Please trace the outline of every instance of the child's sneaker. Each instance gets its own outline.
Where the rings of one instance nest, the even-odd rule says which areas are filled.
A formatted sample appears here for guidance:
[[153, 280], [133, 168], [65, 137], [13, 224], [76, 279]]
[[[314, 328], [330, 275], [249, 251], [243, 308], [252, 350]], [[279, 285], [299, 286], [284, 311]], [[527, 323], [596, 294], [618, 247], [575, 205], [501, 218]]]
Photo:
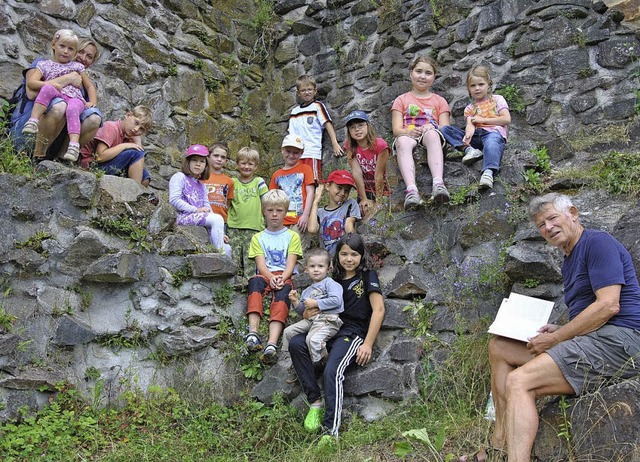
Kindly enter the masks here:
[[322, 420], [324, 412], [324, 407], [314, 407], [310, 407], [304, 422], [304, 428], [309, 432], [315, 432], [319, 430], [322, 426]]
[[250, 353], [262, 350], [263, 346], [260, 337], [254, 332], [250, 332], [246, 335], [245, 340], [247, 351]]
[[436, 203], [445, 203], [449, 202], [450, 198], [449, 193], [446, 187], [442, 182], [433, 186], [433, 198]]
[[406, 193], [404, 203], [404, 209], [408, 211], [409, 210], [414, 210], [424, 205], [424, 202], [417, 191], [410, 191]]
[[65, 153], [62, 157], [63, 160], [68, 161], [75, 162], [78, 160], [79, 154], [79, 147], [74, 145], [69, 144], [67, 151]]
[[39, 122], [37, 120], [31, 119], [30, 118], [25, 124], [22, 130], [22, 134], [34, 134], [38, 133], [39, 126]]
[[463, 158], [462, 159], [462, 163], [467, 166], [472, 164], [478, 160], [479, 159], [483, 157], [483, 152], [480, 150], [476, 149], [472, 147], [467, 147], [465, 150], [465, 154]]
[[318, 448], [323, 448], [336, 450], [338, 444], [338, 440], [336, 436], [328, 434], [323, 434], [318, 442]]
[[487, 169], [482, 174], [479, 183], [479, 189], [491, 189], [493, 186], [494, 181], [493, 178], [493, 173], [491, 170]]
[[271, 343], [268, 343], [260, 356], [260, 361], [265, 365], [272, 365], [276, 364], [277, 360], [277, 346]]

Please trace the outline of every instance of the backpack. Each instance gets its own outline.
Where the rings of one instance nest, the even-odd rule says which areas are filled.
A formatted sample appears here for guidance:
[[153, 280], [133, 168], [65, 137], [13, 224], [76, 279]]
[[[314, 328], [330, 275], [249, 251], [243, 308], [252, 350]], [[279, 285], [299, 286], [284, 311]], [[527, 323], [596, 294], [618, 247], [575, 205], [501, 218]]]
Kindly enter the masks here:
[[13, 94], [9, 100], [5, 100], [4, 98], [0, 99], [0, 118], [3, 122], [12, 120], [14, 111], [17, 109], [17, 114], [22, 114], [25, 110], [25, 106], [31, 101], [27, 98], [26, 89], [26, 82], [24, 79], [19, 86], [13, 93]]

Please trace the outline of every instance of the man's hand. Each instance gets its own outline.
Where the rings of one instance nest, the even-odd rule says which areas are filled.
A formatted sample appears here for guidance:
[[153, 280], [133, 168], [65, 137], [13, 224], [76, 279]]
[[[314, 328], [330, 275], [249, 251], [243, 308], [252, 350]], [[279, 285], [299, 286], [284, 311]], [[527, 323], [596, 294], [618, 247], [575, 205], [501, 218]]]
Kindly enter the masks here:
[[528, 343], [526, 344], [527, 348], [532, 356], [537, 356], [545, 352], [555, 345], [559, 343], [554, 335], [550, 333], [545, 332], [530, 338]]

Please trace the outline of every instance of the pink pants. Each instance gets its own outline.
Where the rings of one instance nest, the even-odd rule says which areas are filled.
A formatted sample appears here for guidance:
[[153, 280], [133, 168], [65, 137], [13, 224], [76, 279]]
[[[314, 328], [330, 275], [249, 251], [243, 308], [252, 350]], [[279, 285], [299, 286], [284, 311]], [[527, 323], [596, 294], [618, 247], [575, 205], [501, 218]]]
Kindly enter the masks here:
[[67, 132], [70, 134], [80, 134], [80, 114], [85, 108], [85, 102], [81, 99], [77, 98], [73, 98], [63, 94], [52, 85], [46, 84], [41, 89], [35, 101], [37, 103], [47, 107], [55, 97], [61, 97], [67, 104], [66, 114], [67, 126]]

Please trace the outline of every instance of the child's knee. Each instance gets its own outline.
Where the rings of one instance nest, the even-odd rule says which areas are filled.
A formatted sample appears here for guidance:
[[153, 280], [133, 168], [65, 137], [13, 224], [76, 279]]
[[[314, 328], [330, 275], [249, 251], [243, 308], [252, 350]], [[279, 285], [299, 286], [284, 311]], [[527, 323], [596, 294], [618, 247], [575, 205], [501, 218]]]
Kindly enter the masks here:
[[289, 311], [289, 307], [285, 301], [279, 300], [281, 301], [275, 301], [271, 304], [270, 309], [270, 322], [275, 322], [273, 321], [280, 322], [285, 324], [288, 317]]

